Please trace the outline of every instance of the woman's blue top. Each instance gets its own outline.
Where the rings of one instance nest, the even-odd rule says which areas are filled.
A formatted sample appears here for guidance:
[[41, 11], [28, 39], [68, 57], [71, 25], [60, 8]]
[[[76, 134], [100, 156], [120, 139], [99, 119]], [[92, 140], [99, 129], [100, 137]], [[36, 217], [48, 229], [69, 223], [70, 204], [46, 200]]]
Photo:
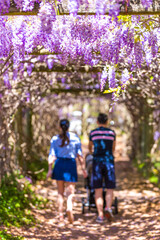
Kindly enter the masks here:
[[62, 139], [58, 136], [60, 135], [53, 136], [51, 140], [51, 143], [49, 157], [48, 159], [53, 156], [55, 156], [57, 158], [76, 158], [78, 154], [82, 156], [81, 142], [80, 139], [75, 133], [67, 132], [67, 135], [69, 139], [69, 144], [65, 143], [68, 144], [60, 148], [62, 141]]

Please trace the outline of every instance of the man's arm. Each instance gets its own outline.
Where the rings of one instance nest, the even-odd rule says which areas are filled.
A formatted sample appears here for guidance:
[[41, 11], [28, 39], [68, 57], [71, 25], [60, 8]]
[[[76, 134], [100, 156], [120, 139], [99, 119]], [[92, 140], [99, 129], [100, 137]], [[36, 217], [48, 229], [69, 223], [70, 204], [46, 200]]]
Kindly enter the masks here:
[[112, 152], [114, 155], [116, 145], [116, 141], [114, 139], [112, 147]]
[[90, 155], [91, 154], [93, 153], [93, 142], [91, 141], [89, 141], [88, 147]]

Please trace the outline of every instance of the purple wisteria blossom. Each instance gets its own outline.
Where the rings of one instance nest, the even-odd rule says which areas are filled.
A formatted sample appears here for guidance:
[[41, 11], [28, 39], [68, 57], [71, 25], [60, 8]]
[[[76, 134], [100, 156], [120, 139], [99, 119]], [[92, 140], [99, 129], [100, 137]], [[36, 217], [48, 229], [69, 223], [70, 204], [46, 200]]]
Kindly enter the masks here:
[[79, 0], [81, 5], [85, 5], [85, 10], [87, 10], [89, 5], [89, 0]]
[[61, 79], [62, 84], [63, 84], [67, 81], [66, 80], [63, 76]]
[[41, 62], [45, 61], [45, 56], [44, 55], [40, 55], [39, 57], [38, 55], [38, 60]]
[[[27, 59], [27, 54], [31, 53], [37, 49], [42, 48], [49, 52], [56, 53], [56, 61], [63, 65], [75, 63], [79, 60], [83, 64], [87, 64], [91, 66], [96, 65], [99, 63], [104, 65], [108, 64], [112, 66], [122, 62], [125, 58], [126, 63], [133, 64], [133, 70], [137, 67], [141, 67], [142, 63], [147, 63], [148, 65], [152, 63], [152, 59], [156, 57], [158, 49], [160, 46], [160, 30], [157, 28], [149, 30], [146, 27], [138, 24], [139, 18], [132, 18], [132, 27], [129, 27], [123, 20], [117, 21], [111, 20], [111, 18], [107, 16], [98, 15], [92, 16], [79, 16], [76, 20], [64, 16], [56, 19], [55, 11], [53, 5], [48, 3], [41, 3], [40, 15], [31, 17], [25, 16], [18, 16], [14, 18], [2, 17], [0, 19], [0, 58], [8, 57], [11, 52], [15, 53], [11, 59], [14, 63], [14, 68]], [[40, 56], [36, 60], [47, 62], [47, 56]], [[23, 79], [23, 74], [21, 70], [19, 73], [19, 77]], [[53, 9], [54, 14], [51, 13]]]
[[50, 58], [47, 59], [47, 64], [49, 69], [52, 69], [54, 63], [54, 59]]
[[113, 88], [117, 87], [116, 83], [115, 72], [115, 68], [112, 66], [110, 66], [108, 72], [108, 78], [109, 88]]
[[106, 11], [106, 0], [96, 0], [96, 14], [99, 15], [101, 14], [104, 15]]
[[153, 57], [155, 57], [158, 51], [157, 41], [157, 37], [156, 34], [152, 33], [150, 33], [148, 40], [149, 47], [151, 47], [151, 52]]
[[13, 72], [13, 80], [16, 80], [18, 76], [18, 68], [15, 68]]
[[145, 53], [146, 61], [147, 65], [149, 66], [151, 64], [153, 57], [150, 49], [148, 49], [150, 48], [146, 49]]
[[34, 64], [33, 63], [29, 63], [27, 66], [27, 72], [29, 76], [31, 76], [33, 67], [34, 67]]
[[26, 176], [25, 178], [31, 185], [32, 183], [32, 179], [31, 178]]
[[118, 2], [112, 1], [109, 7], [109, 15], [112, 16], [117, 17], [119, 15], [120, 9], [120, 4]]
[[108, 73], [106, 67], [104, 67], [104, 68], [101, 75], [100, 84], [100, 89], [102, 92], [104, 88], [108, 77]]
[[23, 7], [23, 2], [25, 1], [21, 0], [14, 0], [15, 3], [17, 7], [18, 8], [22, 9]]
[[154, 141], [157, 141], [160, 137], [160, 132], [159, 131], [155, 131], [154, 136]]
[[153, 0], [141, 0], [141, 2], [144, 8], [149, 8], [152, 4]]
[[15, 18], [14, 24], [13, 22], [12, 25], [12, 33], [13, 31], [12, 43], [14, 51], [14, 56], [13, 60], [16, 67], [17, 66], [19, 62], [23, 60], [25, 55], [25, 38], [26, 22], [24, 17], [22, 16]]
[[36, 0], [35, 1], [33, 0], [24, 0], [23, 5], [23, 11], [32, 11], [34, 7], [34, 4]]
[[11, 40], [10, 38], [12, 37], [12, 33], [11, 26], [10, 27], [7, 23], [8, 18], [6, 17], [2, 17], [1, 15], [0, 20], [0, 56], [1, 58], [6, 57], [9, 55], [11, 48]]
[[136, 42], [134, 45], [134, 55], [135, 59], [136, 67], [141, 67], [141, 65], [143, 61], [143, 55], [142, 44], [141, 46], [140, 42]]
[[9, 80], [9, 76], [8, 72], [5, 72], [3, 76], [4, 81], [4, 85], [9, 89], [11, 89], [11, 84]]
[[29, 102], [30, 102], [30, 98], [31, 98], [29, 91], [27, 94], [26, 92], [26, 101]]
[[79, 8], [79, 0], [68, 0], [68, 7], [70, 14], [73, 14], [71, 15], [76, 16]]
[[18, 8], [24, 11], [32, 11], [34, 7], [35, 2], [36, 3], [38, 3], [41, 1], [39, 0], [14, 0], [15, 3], [17, 7]]
[[44, 33], [49, 34], [50, 34], [52, 30], [53, 24], [56, 20], [56, 14], [55, 9], [53, 3], [45, 3], [41, 2], [40, 7], [40, 9], [38, 15], [41, 21], [41, 29]]
[[121, 82], [123, 87], [124, 86], [125, 86], [130, 78], [130, 75], [127, 69], [125, 68], [122, 73]]
[[0, 3], [0, 16], [1, 14], [1, 13], [5, 13], [8, 12], [10, 5], [10, 0], [1, 0]]

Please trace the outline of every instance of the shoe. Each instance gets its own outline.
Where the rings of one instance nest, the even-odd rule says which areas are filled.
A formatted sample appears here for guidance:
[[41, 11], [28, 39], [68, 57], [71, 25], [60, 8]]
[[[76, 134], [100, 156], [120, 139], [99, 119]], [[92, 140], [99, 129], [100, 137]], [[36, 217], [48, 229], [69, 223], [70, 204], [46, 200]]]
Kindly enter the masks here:
[[69, 224], [70, 223], [71, 225], [74, 221], [74, 217], [72, 211], [68, 210], [67, 212]]
[[65, 222], [64, 221], [60, 221], [58, 224], [58, 227], [64, 227], [65, 226]]
[[104, 221], [103, 218], [102, 218], [98, 216], [96, 220], [96, 222], [101, 223], [105, 222]]
[[105, 209], [105, 217], [110, 221], [112, 221], [114, 218], [113, 214], [111, 209]]

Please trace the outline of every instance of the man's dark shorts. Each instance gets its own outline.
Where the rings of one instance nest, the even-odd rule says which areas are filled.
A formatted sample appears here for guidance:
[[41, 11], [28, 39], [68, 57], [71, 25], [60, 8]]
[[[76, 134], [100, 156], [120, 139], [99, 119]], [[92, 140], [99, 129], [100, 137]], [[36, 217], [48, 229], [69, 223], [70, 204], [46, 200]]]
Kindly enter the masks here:
[[116, 187], [115, 170], [114, 166], [114, 162], [113, 157], [110, 161], [108, 158], [109, 157], [94, 157], [93, 162], [92, 182], [92, 184], [91, 184], [94, 189], [102, 188], [113, 189]]

